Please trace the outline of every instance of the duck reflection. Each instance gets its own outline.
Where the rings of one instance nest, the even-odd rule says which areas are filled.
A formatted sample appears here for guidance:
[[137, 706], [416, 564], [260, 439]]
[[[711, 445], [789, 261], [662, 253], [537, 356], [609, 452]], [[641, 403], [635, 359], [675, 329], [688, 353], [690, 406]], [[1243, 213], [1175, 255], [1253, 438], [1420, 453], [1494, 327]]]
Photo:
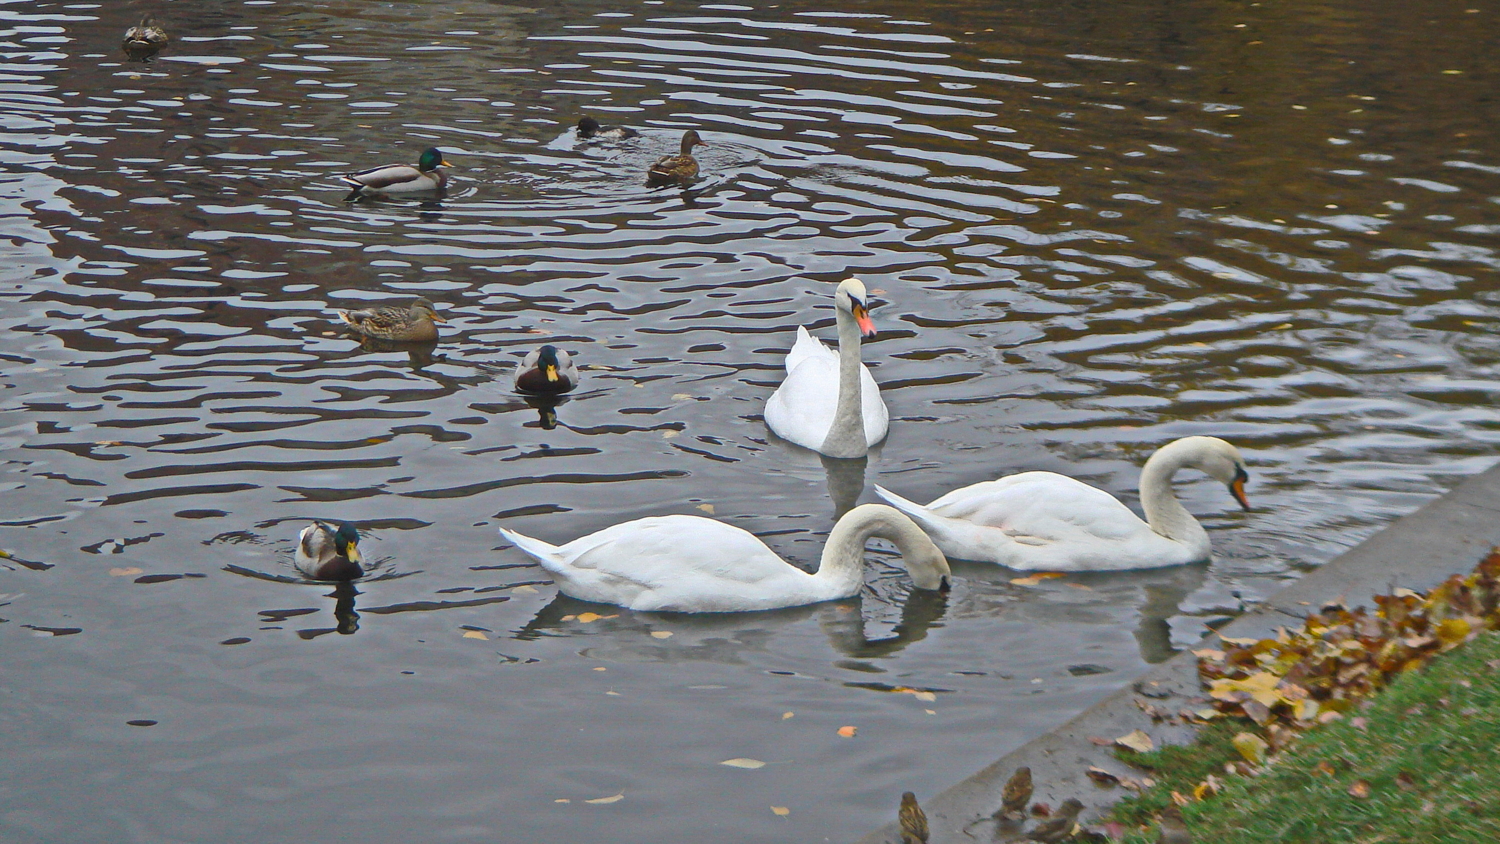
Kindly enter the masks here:
[[567, 400], [566, 397], [551, 395], [523, 395], [522, 397], [526, 404], [538, 412], [538, 421], [534, 423], [525, 423], [523, 427], [539, 427], [544, 430], [553, 430], [558, 426], [556, 407]]

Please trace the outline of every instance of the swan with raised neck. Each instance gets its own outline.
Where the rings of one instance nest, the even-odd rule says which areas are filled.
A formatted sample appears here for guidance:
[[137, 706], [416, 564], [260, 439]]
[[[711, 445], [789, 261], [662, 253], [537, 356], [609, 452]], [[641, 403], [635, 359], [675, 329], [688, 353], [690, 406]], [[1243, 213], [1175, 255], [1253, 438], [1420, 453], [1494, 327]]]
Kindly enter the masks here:
[[557, 547], [501, 527], [500, 534], [534, 559], [554, 577], [561, 592], [577, 599], [618, 605], [641, 611], [690, 612], [765, 611], [857, 596], [863, 584], [864, 544], [871, 538], [884, 538], [896, 544], [916, 589], [945, 589], [951, 575], [946, 557], [914, 521], [891, 507], [870, 503], [850, 510], [835, 524], [825, 544], [818, 570], [810, 574], [784, 561], [754, 535], [714, 519], [682, 515], [647, 518], [621, 523]]
[[1147, 568], [1205, 561], [1212, 552], [1207, 532], [1177, 499], [1171, 483], [1175, 473], [1184, 468], [1195, 468], [1226, 485], [1242, 508], [1250, 510], [1243, 488], [1248, 476], [1243, 458], [1232, 444], [1216, 437], [1194, 436], [1174, 441], [1156, 450], [1141, 472], [1140, 489], [1144, 522], [1108, 492], [1052, 472], [1025, 472], [955, 490], [922, 507], [878, 486], [874, 488], [879, 496], [914, 519], [949, 557], [992, 562], [1024, 570], [1093, 571]]
[[868, 312], [868, 294], [862, 281], [851, 277], [840, 283], [835, 291], [835, 314], [838, 333], [838, 350], [836, 354], [799, 327], [797, 341], [787, 357], [787, 377], [767, 402], [765, 418], [769, 428], [780, 437], [830, 457], [855, 459], [867, 455], [869, 448], [883, 439], [888, 429], [888, 413], [874, 381], [862, 361], [862, 338], [876, 333]]

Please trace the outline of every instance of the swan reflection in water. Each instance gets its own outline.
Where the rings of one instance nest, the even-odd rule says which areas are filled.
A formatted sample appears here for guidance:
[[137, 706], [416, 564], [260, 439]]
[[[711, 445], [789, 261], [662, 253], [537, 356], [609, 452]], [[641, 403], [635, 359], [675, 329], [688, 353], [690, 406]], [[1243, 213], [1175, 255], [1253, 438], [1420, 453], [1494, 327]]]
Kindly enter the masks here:
[[[912, 589], [901, 606], [901, 619], [887, 636], [868, 638], [860, 597], [781, 609], [752, 612], [716, 613], [662, 613], [638, 612], [611, 605], [585, 602], [559, 594], [512, 637], [524, 641], [550, 636], [599, 635], [609, 637], [609, 643], [588, 648], [586, 654], [633, 661], [681, 661], [704, 660], [723, 663], [741, 663], [743, 650], [761, 650], [780, 629], [816, 617], [831, 646], [840, 654], [857, 659], [895, 656], [909, 645], [924, 640], [929, 630], [940, 626], [947, 607], [947, 592]], [[655, 637], [666, 632], [671, 637]]]

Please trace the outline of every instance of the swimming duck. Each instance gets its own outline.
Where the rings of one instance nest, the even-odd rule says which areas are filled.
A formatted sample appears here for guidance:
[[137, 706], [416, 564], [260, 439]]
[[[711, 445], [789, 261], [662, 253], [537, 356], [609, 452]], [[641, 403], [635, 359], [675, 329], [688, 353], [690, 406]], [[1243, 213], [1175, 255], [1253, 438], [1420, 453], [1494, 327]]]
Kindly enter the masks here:
[[359, 536], [354, 526], [346, 522], [334, 525], [321, 521], [315, 521], [301, 531], [294, 561], [296, 569], [307, 577], [318, 580], [344, 581], [356, 579], [363, 576], [364, 572], [360, 565], [362, 559], [357, 547]]
[[577, 137], [586, 140], [599, 140], [616, 141], [635, 137], [639, 134], [635, 130], [625, 127], [603, 127], [593, 118], [589, 116], [583, 116], [579, 121], [576, 128]]
[[346, 201], [360, 195], [379, 196], [396, 193], [432, 192], [442, 189], [446, 185], [447, 176], [440, 168], [451, 166], [444, 160], [442, 152], [436, 148], [429, 148], [422, 153], [416, 166], [400, 164], [382, 166], [350, 174], [340, 175], [340, 179], [351, 186], [352, 190]]
[[852, 597], [863, 587], [864, 547], [871, 536], [894, 541], [917, 589], [945, 589], [951, 572], [945, 557], [912, 520], [886, 505], [865, 504], [848, 511], [834, 526], [824, 546], [818, 571], [813, 575], [787, 563], [749, 531], [708, 518], [684, 515], [645, 518], [617, 524], [558, 547], [501, 527], [500, 535], [537, 561], [556, 581], [560, 592], [582, 600], [620, 605], [633, 610], [694, 613], [756, 611], [803, 605]]
[[662, 157], [649, 169], [645, 184], [649, 188], [656, 188], [675, 184], [686, 188], [698, 177], [699, 165], [690, 153], [693, 146], [704, 145], [696, 130], [689, 129], [683, 136], [679, 154]]
[[122, 48], [131, 59], [147, 59], [169, 43], [169, 36], [155, 20], [153, 14], [146, 14], [137, 25], [128, 29], [123, 37]]
[[1210, 558], [1211, 546], [1207, 532], [1176, 498], [1170, 481], [1180, 468], [1196, 468], [1227, 485], [1232, 495], [1245, 510], [1251, 509], [1243, 489], [1248, 476], [1243, 458], [1232, 444], [1215, 437], [1191, 436], [1168, 443], [1150, 457], [1141, 471], [1140, 501], [1147, 518], [1143, 521], [1108, 492], [1053, 472], [1025, 472], [957, 489], [924, 506], [906, 500], [877, 485], [874, 490], [880, 497], [915, 520], [949, 557], [991, 562], [1014, 569], [1056, 571], [1107, 571], [1161, 567], [1204, 561]]
[[861, 360], [861, 336], [873, 336], [876, 330], [868, 314], [866, 287], [858, 278], [848, 278], [839, 284], [834, 295], [839, 340], [837, 354], [799, 326], [796, 341], [786, 358], [787, 377], [767, 401], [763, 418], [772, 432], [785, 439], [833, 458], [853, 458], [862, 456], [887, 435], [889, 414], [873, 378]]
[[539, 348], [532, 350], [518, 366], [514, 379], [515, 388], [522, 392], [537, 394], [559, 394], [571, 391], [578, 385], [580, 378], [579, 373], [568, 352], [560, 350], [551, 345], [544, 345]]
[[340, 318], [357, 332], [366, 336], [384, 340], [414, 342], [430, 342], [438, 339], [438, 333], [434, 322], [448, 322], [435, 311], [433, 304], [425, 298], [418, 298], [408, 308], [390, 307], [339, 311]]

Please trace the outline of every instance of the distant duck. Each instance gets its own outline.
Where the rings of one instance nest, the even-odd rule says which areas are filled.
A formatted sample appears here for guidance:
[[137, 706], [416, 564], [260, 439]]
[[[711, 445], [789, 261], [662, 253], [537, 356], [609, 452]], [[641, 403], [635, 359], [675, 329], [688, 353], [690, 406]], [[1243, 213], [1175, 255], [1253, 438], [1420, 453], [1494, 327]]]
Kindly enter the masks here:
[[400, 164], [388, 165], [339, 176], [341, 180], [353, 188], [346, 200], [351, 200], [361, 195], [378, 197], [390, 194], [403, 193], [434, 192], [443, 188], [448, 180], [441, 168], [452, 166], [444, 160], [442, 152], [435, 147], [423, 151], [416, 166]]
[[558, 547], [500, 527], [500, 535], [537, 561], [553, 577], [562, 593], [581, 600], [620, 605], [638, 611], [708, 613], [771, 610], [857, 596], [864, 584], [864, 547], [869, 538], [878, 537], [895, 543], [917, 589], [934, 590], [946, 588], [951, 573], [946, 559], [912, 520], [886, 505], [865, 504], [848, 511], [834, 526], [825, 543], [818, 570], [811, 574], [786, 562], [750, 532], [709, 518], [685, 515], [644, 518], [617, 524]]
[[855, 277], [840, 282], [834, 296], [839, 349], [836, 353], [799, 326], [795, 343], [785, 358], [786, 378], [767, 401], [763, 418], [772, 432], [793, 443], [834, 458], [859, 458], [887, 435], [889, 414], [873, 378], [861, 360], [861, 337], [875, 335], [875, 328], [868, 314], [868, 300], [864, 284]]
[[137, 25], [128, 29], [123, 37], [122, 48], [131, 59], [147, 59], [153, 55], [169, 43], [170, 39], [167, 33], [155, 20], [153, 14], [146, 14]]
[[427, 298], [418, 298], [408, 308], [390, 307], [339, 311], [340, 318], [358, 333], [375, 339], [406, 342], [429, 342], [437, 340], [439, 336], [434, 322], [448, 322], [435, 311], [433, 304]]
[[692, 147], [705, 144], [695, 130], [690, 129], [683, 135], [679, 154], [662, 157], [649, 169], [645, 184], [649, 189], [672, 185], [687, 187], [698, 177], [699, 165], [690, 153]]
[[362, 558], [357, 547], [359, 537], [354, 525], [346, 522], [335, 525], [321, 521], [315, 521], [301, 531], [294, 560], [295, 568], [309, 579], [339, 581], [353, 580], [363, 576], [364, 572], [360, 565]]
[[578, 370], [568, 352], [560, 350], [551, 345], [544, 345], [529, 353], [517, 368], [514, 380], [515, 387], [518, 391], [535, 394], [561, 394], [571, 391], [578, 385], [580, 378]]
[[635, 137], [639, 134], [634, 130], [626, 127], [602, 126], [593, 118], [589, 116], [585, 116], [579, 120], [576, 129], [577, 137], [584, 140], [595, 140], [616, 141]]
[[922, 507], [879, 486], [874, 489], [880, 497], [915, 520], [949, 557], [990, 562], [1014, 569], [1037, 571], [1109, 571], [1161, 567], [1209, 560], [1212, 545], [1206, 531], [1176, 498], [1170, 482], [1179, 469], [1194, 467], [1225, 484], [1242, 508], [1250, 510], [1243, 488], [1248, 476], [1243, 458], [1232, 444], [1216, 437], [1190, 436], [1164, 445], [1149, 458], [1141, 472], [1140, 499], [1146, 518], [1144, 522], [1108, 492], [1053, 472], [1025, 472], [956, 489]]

